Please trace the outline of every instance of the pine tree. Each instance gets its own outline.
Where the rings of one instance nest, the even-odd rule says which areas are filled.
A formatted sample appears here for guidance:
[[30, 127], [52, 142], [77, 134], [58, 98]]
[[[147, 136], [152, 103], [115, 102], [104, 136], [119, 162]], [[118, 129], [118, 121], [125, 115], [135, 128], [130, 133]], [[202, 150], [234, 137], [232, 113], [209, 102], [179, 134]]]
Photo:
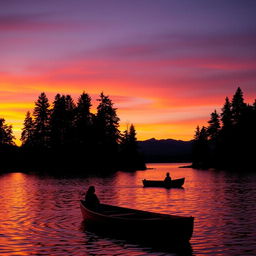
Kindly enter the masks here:
[[26, 114], [26, 115], [23, 126], [21, 136], [22, 146], [32, 146], [33, 144], [34, 125], [34, 124], [33, 120], [29, 111]]
[[220, 128], [220, 122], [218, 112], [217, 114], [216, 110], [212, 113], [211, 114], [211, 119], [208, 121], [209, 125], [207, 129], [207, 132], [210, 140], [216, 140], [218, 136]]
[[120, 156], [121, 163], [125, 168], [132, 169], [136, 168], [140, 169], [144, 169], [146, 168], [144, 160], [142, 156], [139, 152], [138, 149], [138, 145], [135, 128], [133, 124], [131, 124], [130, 127], [125, 130], [122, 136], [121, 142], [120, 144], [121, 148], [121, 152]]
[[231, 104], [227, 96], [221, 114], [222, 127], [220, 128], [218, 113], [215, 111], [211, 114], [211, 118], [209, 122], [209, 126], [206, 133], [204, 127], [200, 130], [197, 126], [195, 137], [193, 163], [196, 166], [206, 165], [216, 167], [240, 168], [245, 169], [244, 166], [252, 167], [255, 154], [256, 132], [255, 134], [256, 126], [256, 101], [251, 105], [244, 103], [243, 94], [242, 90], [238, 87], [233, 97]]
[[129, 133], [127, 128], [123, 133], [120, 133], [120, 145], [124, 148], [125, 148], [127, 143], [129, 139]]
[[51, 113], [50, 122], [50, 130], [51, 146], [56, 147], [58, 147], [64, 144], [65, 126], [65, 117], [66, 113], [65, 104], [65, 96], [58, 94], [55, 97], [53, 104], [53, 108]]
[[91, 98], [87, 93], [83, 92], [80, 96], [78, 100], [77, 106], [77, 110], [76, 117], [77, 118], [80, 120], [82, 120], [86, 119], [86, 122], [88, 119], [89, 121], [91, 116], [90, 109], [92, 105], [91, 102]]
[[113, 107], [113, 104], [109, 97], [104, 95], [102, 92], [100, 95], [100, 99], [97, 100], [100, 102], [97, 108], [96, 123], [97, 128], [98, 130], [98, 134], [100, 141], [103, 145], [110, 145], [114, 147], [116, 147], [118, 143], [120, 138], [119, 123], [119, 119], [116, 112], [116, 108]]
[[228, 97], [226, 97], [224, 106], [223, 106], [221, 115], [221, 119], [223, 127], [223, 129], [229, 129], [232, 125], [232, 113], [231, 108], [232, 106], [230, 102]]
[[198, 126], [197, 125], [194, 137], [194, 140], [197, 140], [195, 141], [199, 140], [200, 136], [200, 127]]
[[75, 136], [75, 128], [74, 130], [75, 117], [76, 105], [70, 95], [66, 95], [65, 100], [65, 128], [64, 139], [64, 143], [67, 145], [72, 145], [74, 144]]
[[85, 145], [86, 143], [88, 147], [89, 146], [94, 137], [92, 133], [92, 121], [93, 115], [90, 111], [91, 106], [92, 106], [91, 102], [91, 98], [87, 93], [83, 92], [81, 96], [79, 97], [76, 110], [75, 122], [75, 126], [77, 137], [77, 142], [81, 145]]
[[136, 131], [134, 126], [135, 125], [131, 124], [129, 132], [129, 144], [132, 152], [138, 153], [137, 152], [138, 145], [137, 142]]
[[238, 124], [242, 115], [243, 112], [246, 106], [245, 102], [244, 104], [243, 93], [240, 87], [238, 87], [238, 88], [234, 95], [232, 99], [232, 114], [233, 122], [234, 124]]
[[0, 119], [0, 145], [13, 145], [15, 144], [13, 140], [16, 138], [13, 135], [12, 126], [10, 125], [6, 125], [5, 123], [5, 119], [1, 118]]
[[208, 139], [208, 135], [206, 127], [203, 126], [200, 131], [200, 127], [198, 126], [197, 126], [194, 137], [195, 139], [193, 145], [193, 164], [195, 167], [204, 168], [208, 166], [209, 162], [209, 150]]
[[38, 99], [35, 103], [35, 106], [33, 114], [35, 119], [34, 122], [35, 127], [34, 132], [34, 143], [39, 147], [49, 147], [49, 122], [50, 114], [48, 98], [47, 98], [45, 93], [44, 92], [39, 95]]
[[133, 124], [131, 124], [130, 128], [124, 131], [124, 134], [122, 135], [121, 144], [123, 152], [125, 152], [125, 154], [134, 155], [136, 155], [137, 154], [138, 144], [136, 136], [136, 132], [135, 128]]
[[53, 108], [51, 112], [50, 123], [51, 145], [54, 147], [58, 147], [66, 145], [73, 143], [74, 136], [73, 129], [74, 119], [75, 109], [75, 105], [71, 96], [69, 95], [65, 96], [65, 95], [56, 94], [55, 99], [53, 104]]
[[[71, 96], [72, 95], [66, 95], [65, 98], [65, 107], [66, 111], [70, 113], [71, 115], [72, 116], [73, 114], [72, 112], [74, 111], [76, 106]], [[70, 118], [72, 119], [74, 117]]]
[[200, 131], [199, 140], [203, 141], [204, 142], [208, 140], [208, 135], [207, 130], [205, 126], [203, 126]]

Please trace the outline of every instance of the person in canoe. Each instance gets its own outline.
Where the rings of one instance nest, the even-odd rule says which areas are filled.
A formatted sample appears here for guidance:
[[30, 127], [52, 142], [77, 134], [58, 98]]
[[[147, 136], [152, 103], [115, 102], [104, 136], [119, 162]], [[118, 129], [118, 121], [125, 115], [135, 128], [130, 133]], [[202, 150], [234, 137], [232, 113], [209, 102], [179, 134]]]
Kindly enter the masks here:
[[94, 186], [90, 186], [85, 196], [85, 205], [89, 208], [97, 208], [100, 204], [100, 202], [96, 194], [95, 193], [95, 188]]
[[172, 179], [171, 178], [169, 172], [168, 173], [167, 171], [166, 176], [164, 180], [164, 182], [171, 182]]

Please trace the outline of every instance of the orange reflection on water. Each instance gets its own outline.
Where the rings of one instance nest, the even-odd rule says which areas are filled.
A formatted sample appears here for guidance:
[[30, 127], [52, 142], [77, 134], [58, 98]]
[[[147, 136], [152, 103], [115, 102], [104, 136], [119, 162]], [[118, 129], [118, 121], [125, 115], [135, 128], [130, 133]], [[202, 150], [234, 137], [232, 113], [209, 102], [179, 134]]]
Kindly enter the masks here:
[[[194, 233], [191, 240], [191, 244], [196, 255], [202, 254], [213, 255], [245, 255], [252, 246], [255, 240], [255, 214], [256, 210], [255, 197], [255, 176], [244, 176], [220, 171], [202, 170], [197, 170], [190, 168], [179, 168], [180, 164], [148, 164], [149, 169], [145, 171], [129, 172], [119, 172], [103, 177], [94, 176], [88, 177], [55, 177], [17, 173], [0, 175], [0, 221], [1, 225], [0, 234], [0, 254], [15, 255], [79, 255], [98, 254], [100, 243], [105, 249], [106, 240], [80, 230], [82, 219], [78, 201], [82, 197], [79, 191], [85, 191], [91, 185], [95, 185], [97, 194], [103, 203], [156, 212], [185, 216], [191, 216], [195, 217]], [[142, 179], [164, 180], [166, 172], [170, 172], [171, 177], [175, 179], [185, 177], [184, 189], [143, 188]], [[103, 250], [104, 255], [110, 255], [115, 249], [115, 245], [111, 245], [111, 251]], [[123, 248], [124, 252], [119, 255], [139, 255], [128, 252]], [[89, 240], [95, 241], [95, 238], [99, 239], [99, 245], [97, 242], [92, 244]], [[248, 255], [256, 255], [252, 253]]]
[[[0, 215], [1, 225], [1, 233], [3, 234], [0, 238], [0, 244], [5, 245], [7, 253], [14, 255], [31, 255], [31, 251], [24, 251], [19, 247], [14, 245], [18, 243], [30, 243], [26, 239], [28, 238], [30, 231], [30, 227], [32, 223], [34, 216], [34, 211], [30, 210], [30, 205], [31, 195], [35, 193], [36, 187], [34, 186], [29, 187], [27, 181], [27, 175], [22, 173], [11, 173], [5, 175], [1, 177], [1, 195], [2, 199]], [[4, 248], [1, 250], [5, 252]]]
[[[195, 226], [194, 231], [196, 235], [192, 238], [203, 251], [207, 245], [201, 241], [202, 235], [208, 237], [208, 243], [213, 236], [215, 245], [224, 243], [222, 235], [219, 231], [225, 223], [225, 216], [226, 212], [221, 210], [224, 206], [223, 198], [225, 198], [224, 186], [225, 182], [224, 177], [220, 173], [209, 175], [209, 171], [204, 171], [194, 170], [190, 168], [179, 168], [179, 166], [189, 164], [147, 164], [153, 168], [146, 171], [138, 171], [134, 173], [124, 172], [120, 172], [115, 176], [114, 183], [116, 193], [113, 204], [117, 204], [121, 206], [156, 212], [185, 216], [195, 216]], [[166, 172], [170, 172], [171, 177], [174, 179], [185, 177], [184, 189], [147, 188], [143, 188], [142, 179], [161, 180], [165, 178]], [[217, 219], [212, 217], [212, 214], [220, 216]]]
[[[170, 170], [164, 168], [162, 171], [158, 166], [156, 171], [155, 169], [145, 171], [129, 172], [118, 172], [113, 181], [114, 182], [112, 188], [115, 192], [115, 198], [113, 203], [121, 206], [138, 209], [173, 214], [175, 213], [174, 202], [179, 201], [183, 201], [185, 197], [185, 189], [176, 189], [154, 188], [144, 188], [142, 182], [143, 179], [159, 180], [163, 180], [165, 178], [166, 172]], [[173, 179], [179, 178], [183, 177], [183, 174], [179, 174], [173, 173]], [[175, 169], [175, 164], [171, 167]]]

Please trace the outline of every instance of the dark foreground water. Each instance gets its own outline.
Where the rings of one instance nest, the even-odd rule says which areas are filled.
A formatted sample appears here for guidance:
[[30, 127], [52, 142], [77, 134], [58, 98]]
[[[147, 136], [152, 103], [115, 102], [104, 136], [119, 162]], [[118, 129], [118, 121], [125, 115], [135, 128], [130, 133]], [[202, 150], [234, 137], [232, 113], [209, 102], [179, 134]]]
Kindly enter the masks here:
[[[189, 168], [184, 169], [178, 168], [179, 164], [147, 164], [150, 170], [131, 173], [120, 172], [104, 178], [97, 177], [87, 178], [60, 178], [18, 173], [4, 174], [0, 175], [0, 255], [137, 255], [237, 255], [241, 256], [248, 255], [256, 255], [256, 175], [248, 174], [244, 175], [232, 174], [222, 171], [202, 171]], [[97, 194], [102, 202], [133, 208], [171, 214], [195, 217], [194, 233], [190, 243], [190, 247], [183, 251], [168, 247], [154, 246], [138, 242], [117, 239], [96, 234], [87, 231], [83, 224], [78, 200], [82, 197], [81, 193], [87, 189], [89, 185], [95, 185]], [[162, 179], [168, 170], [173, 178], [186, 177], [184, 189], [143, 188], [141, 179]]]

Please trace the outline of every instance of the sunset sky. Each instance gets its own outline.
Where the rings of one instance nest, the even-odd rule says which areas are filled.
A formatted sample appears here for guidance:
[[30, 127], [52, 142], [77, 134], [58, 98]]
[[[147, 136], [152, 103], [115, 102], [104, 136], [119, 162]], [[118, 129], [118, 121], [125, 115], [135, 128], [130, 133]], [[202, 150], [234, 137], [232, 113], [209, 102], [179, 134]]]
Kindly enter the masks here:
[[221, 108], [226, 96], [232, 97], [238, 85], [243, 89], [246, 102], [252, 103], [256, 97], [256, 0], [209, 1], [201, 0], [153, 0], [115, 0], [90, 1], [84, 0], [7, 0], [0, 0], [0, 117], [5, 118], [7, 123], [12, 125], [17, 139], [19, 139], [26, 111], [32, 110], [38, 95], [44, 91], [51, 102], [57, 93], [69, 94], [76, 100], [83, 91], [88, 92], [93, 99], [93, 112], [97, 104], [95, 100], [102, 91], [112, 99], [118, 109], [118, 115], [121, 120], [121, 130], [129, 123], [134, 123], [140, 140], [154, 137], [158, 139], [169, 138], [187, 140], [193, 139], [195, 126], [206, 124], [212, 111]]

